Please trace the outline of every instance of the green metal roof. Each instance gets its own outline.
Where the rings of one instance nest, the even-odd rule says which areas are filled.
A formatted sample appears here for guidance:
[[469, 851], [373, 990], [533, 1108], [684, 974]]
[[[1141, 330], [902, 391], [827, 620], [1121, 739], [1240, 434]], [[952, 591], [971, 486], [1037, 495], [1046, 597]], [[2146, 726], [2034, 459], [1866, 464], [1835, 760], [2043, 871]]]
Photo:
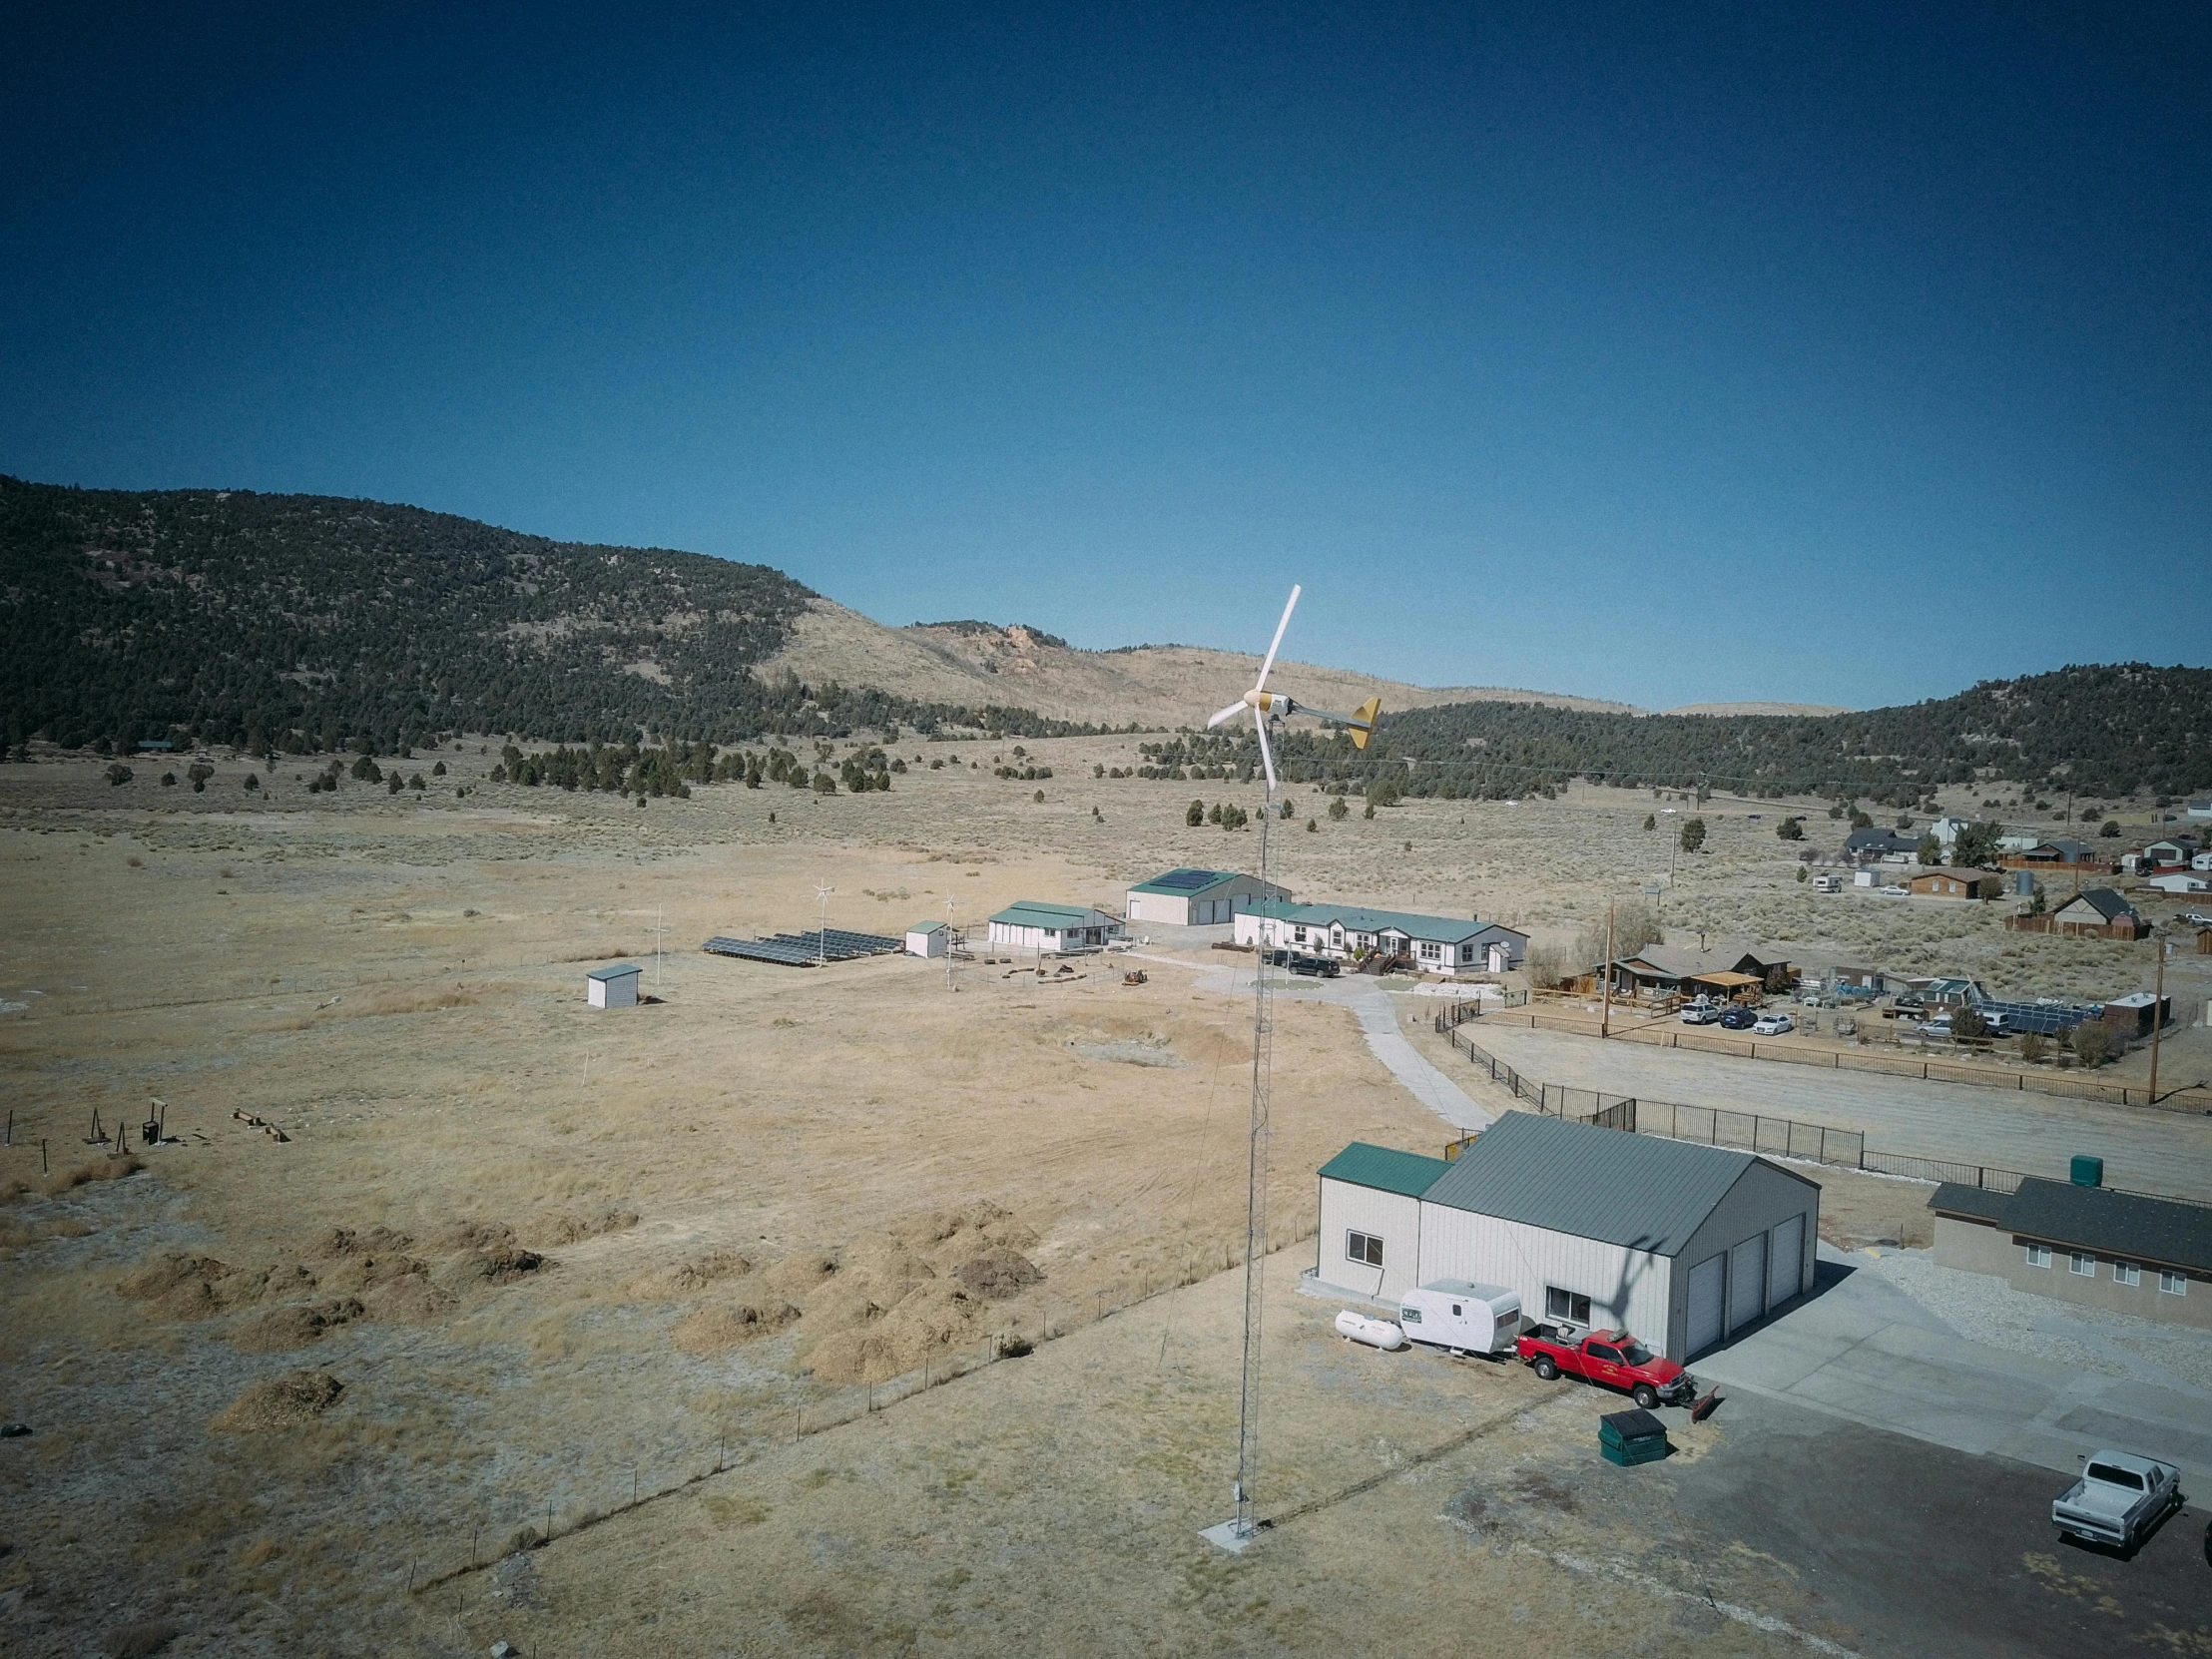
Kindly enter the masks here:
[[1094, 924], [1090, 920], [1094, 913], [1090, 907], [1059, 905], [1035, 901], [1021, 900], [990, 916], [989, 921], [1012, 925], [1033, 926], [1058, 931]]
[[1417, 1198], [1451, 1166], [1444, 1160], [1355, 1141], [1318, 1170], [1321, 1177]]

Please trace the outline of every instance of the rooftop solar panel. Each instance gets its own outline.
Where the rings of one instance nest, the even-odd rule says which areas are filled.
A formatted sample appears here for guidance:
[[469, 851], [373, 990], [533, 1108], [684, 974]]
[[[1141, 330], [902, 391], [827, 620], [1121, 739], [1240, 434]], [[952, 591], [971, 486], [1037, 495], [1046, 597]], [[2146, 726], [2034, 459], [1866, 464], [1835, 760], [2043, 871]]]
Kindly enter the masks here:
[[1223, 872], [1193, 868], [1179, 868], [1157, 877], [1146, 885], [1183, 890], [1196, 890], [1223, 878]]

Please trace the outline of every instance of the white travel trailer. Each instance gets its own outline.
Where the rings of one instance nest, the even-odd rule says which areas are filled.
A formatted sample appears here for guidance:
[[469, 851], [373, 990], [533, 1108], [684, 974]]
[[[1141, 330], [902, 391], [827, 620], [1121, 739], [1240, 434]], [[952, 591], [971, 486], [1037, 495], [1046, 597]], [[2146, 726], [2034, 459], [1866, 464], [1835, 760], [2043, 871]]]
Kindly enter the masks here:
[[1472, 1354], [1495, 1356], [1511, 1352], [1522, 1329], [1521, 1302], [1518, 1293], [1505, 1288], [1443, 1278], [1402, 1293], [1398, 1322], [1407, 1340], [1459, 1355]]

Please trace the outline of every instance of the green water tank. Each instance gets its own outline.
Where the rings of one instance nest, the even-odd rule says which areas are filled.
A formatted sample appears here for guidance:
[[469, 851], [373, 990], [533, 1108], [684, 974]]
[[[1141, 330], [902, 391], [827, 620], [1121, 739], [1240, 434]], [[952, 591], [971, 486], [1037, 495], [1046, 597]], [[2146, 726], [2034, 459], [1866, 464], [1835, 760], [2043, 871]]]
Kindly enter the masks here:
[[2084, 1155], [2076, 1155], [2071, 1158], [2070, 1173], [2071, 1184], [2086, 1187], [2101, 1187], [2102, 1175], [2102, 1158]]

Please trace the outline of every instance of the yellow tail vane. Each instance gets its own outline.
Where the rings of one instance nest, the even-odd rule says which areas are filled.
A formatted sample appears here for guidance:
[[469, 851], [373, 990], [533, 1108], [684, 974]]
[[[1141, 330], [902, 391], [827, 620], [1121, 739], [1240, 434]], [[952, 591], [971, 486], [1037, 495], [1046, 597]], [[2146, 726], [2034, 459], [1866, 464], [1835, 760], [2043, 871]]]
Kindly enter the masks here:
[[1380, 697], [1372, 697], [1356, 711], [1355, 724], [1351, 725], [1350, 732], [1357, 749], [1364, 751], [1368, 745], [1381, 705]]

